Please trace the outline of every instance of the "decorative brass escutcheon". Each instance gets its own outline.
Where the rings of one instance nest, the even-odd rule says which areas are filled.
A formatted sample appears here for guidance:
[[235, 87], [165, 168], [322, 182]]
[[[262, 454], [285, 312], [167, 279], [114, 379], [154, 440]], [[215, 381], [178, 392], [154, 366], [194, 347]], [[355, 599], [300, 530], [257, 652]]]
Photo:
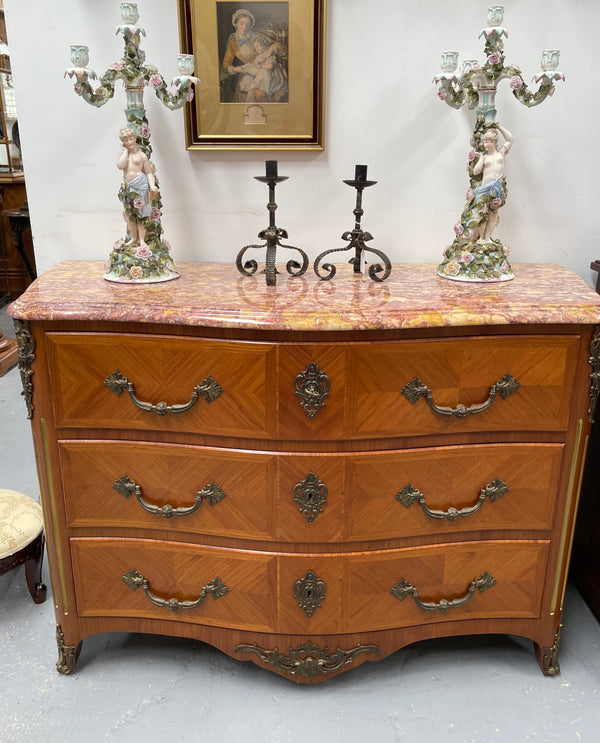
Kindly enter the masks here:
[[594, 423], [599, 394], [600, 394], [600, 326], [595, 331], [590, 346], [590, 357], [588, 362], [592, 369], [590, 376], [591, 383], [589, 392], [590, 398], [590, 404], [588, 414], [589, 423]]
[[307, 474], [306, 478], [295, 485], [293, 490], [294, 496], [294, 501], [300, 505], [299, 510], [308, 522], [312, 523], [318, 515], [323, 512], [323, 507], [327, 502], [328, 488], [313, 472]]
[[18, 364], [23, 390], [22, 394], [25, 400], [27, 411], [27, 418], [32, 420], [33, 414], [33, 385], [31, 379], [33, 372], [31, 367], [36, 358], [35, 353], [35, 341], [30, 331], [29, 323], [21, 320], [14, 320], [15, 334], [17, 342]]
[[472, 506], [459, 509], [451, 507], [446, 511], [431, 509], [427, 506], [424, 495], [409, 482], [395, 497], [405, 508], [410, 508], [413, 503], [418, 502], [426, 515], [433, 519], [444, 519], [451, 521], [470, 516], [478, 511], [486, 500], [490, 500], [493, 504], [495, 502], [509, 491], [509, 487], [497, 477], [493, 482], [486, 485], [480, 492], [478, 500], [476, 504]]
[[58, 654], [58, 659], [56, 666], [58, 672], [65, 675], [71, 674], [75, 669], [76, 660], [82, 643], [76, 646], [70, 646], [65, 644], [63, 631], [61, 625], [57, 623], [56, 628], [56, 638]]
[[454, 408], [436, 405], [433, 400], [433, 392], [417, 376], [403, 387], [401, 392], [411, 404], [415, 404], [423, 396], [432, 411], [443, 417], [453, 417], [462, 418], [481, 413], [491, 406], [498, 393], [502, 399], [506, 399], [520, 388], [520, 384], [512, 374], [506, 374], [491, 387], [488, 399], [482, 403], [474, 404], [468, 407], [463, 404], [459, 404]]
[[134, 405], [144, 412], [151, 412], [160, 416], [185, 412], [191, 409], [201, 396], [208, 403], [212, 402], [222, 394], [224, 390], [210, 375], [200, 384], [193, 388], [189, 403], [170, 405], [162, 401], [156, 404], [142, 401], [136, 398], [134, 384], [117, 370], [104, 380], [104, 385], [119, 397], [123, 391], [126, 391]]
[[217, 578], [203, 586], [200, 593], [199, 598], [193, 601], [181, 601], [175, 598], [167, 599], [163, 599], [155, 596], [151, 593], [148, 580], [135, 569], [133, 569], [122, 576], [122, 580], [131, 590], [136, 591], [141, 587], [151, 603], [161, 608], [168, 608], [175, 612], [181, 610], [187, 610], [196, 608], [203, 604], [207, 596], [210, 595], [216, 600], [224, 596], [229, 592], [229, 588], [225, 585], [221, 579]]
[[298, 606], [300, 607], [307, 617], [311, 617], [319, 607], [325, 597], [326, 587], [325, 583], [312, 571], [308, 571], [303, 578], [297, 580], [294, 585], [294, 596], [298, 602]]
[[496, 584], [496, 580], [489, 572], [485, 571], [484, 573], [476, 578], [471, 582], [467, 593], [463, 596], [456, 599], [442, 599], [438, 602], [427, 602], [421, 601], [418, 595], [418, 590], [403, 577], [389, 592], [396, 598], [401, 601], [411, 595], [416, 604], [422, 609], [426, 611], [439, 611], [444, 613], [451, 609], [458, 608], [465, 605], [472, 597], [477, 589], [481, 594]]
[[373, 653], [380, 654], [380, 648], [374, 645], [364, 646], [358, 644], [349, 650], [344, 650], [337, 648], [335, 652], [330, 652], [328, 647], [322, 649], [311, 641], [302, 646], [288, 649], [288, 655], [281, 654], [278, 649], [268, 650], [261, 648], [256, 644], [240, 644], [234, 648], [234, 652], [252, 652], [263, 662], [271, 665], [277, 670], [291, 677], [303, 676], [310, 680], [319, 675], [335, 672], [344, 666], [352, 663], [359, 653]]
[[305, 370], [297, 375], [294, 381], [295, 391], [295, 395], [301, 398], [300, 406], [306, 411], [309, 418], [314, 418], [321, 408], [325, 406], [325, 398], [329, 396], [330, 380], [327, 376], [318, 366], [315, 362], [310, 362]]
[[543, 653], [542, 670], [545, 675], [552, 676], [560, 673], [559, 653], [561, 636], [562, 624], [560, 624], [555, 635], [553, 646], [549, 648], [543, 648]]
[[155, 515], [161, 515], [166, 518], [170, 518], [174, 516], [186, 516], [196, 512], [204, 500], [208, 502], [210, 506], [214, 506], [226, 497], [226, 493], [213, 481], [208, 484], [198, 491], [195, 497], [194, 505], [187, 507], [174, 507], [170, 504], [166, 504], [162, 506], [151, 504], [144, 500], [141, 487], [125, 473], [121, 478], [117, 479], [113, 484], [114, 489], [126, 498], [133, 494], [142, 508], [149, 513]]

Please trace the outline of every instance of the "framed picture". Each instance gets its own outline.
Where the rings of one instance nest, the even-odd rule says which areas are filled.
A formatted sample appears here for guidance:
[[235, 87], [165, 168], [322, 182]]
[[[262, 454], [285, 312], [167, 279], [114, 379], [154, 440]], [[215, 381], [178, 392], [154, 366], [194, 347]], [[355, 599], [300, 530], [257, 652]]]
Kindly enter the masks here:
[[186, 145], [188, 149], [294, 149], [323, 150], [326, 0], [253, 0], [233, 2], [229, 0], [179, 0], [181, 51], [195, 57], [195, 74], [201, 81], [193, 101], [185, 106]]

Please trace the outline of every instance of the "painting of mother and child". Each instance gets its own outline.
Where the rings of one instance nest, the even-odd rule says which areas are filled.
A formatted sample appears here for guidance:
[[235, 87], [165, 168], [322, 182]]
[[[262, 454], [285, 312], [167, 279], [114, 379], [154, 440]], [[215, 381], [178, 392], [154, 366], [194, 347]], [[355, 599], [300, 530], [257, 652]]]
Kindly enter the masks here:
[[289, 99], [288, 66], [288, 33], [289, 23], [287, 2], [248, 2], [242, 5], [238, 2], [217, 2], [218, 47], [220, 60], [220, 99], [222, 103], [287, 103]]

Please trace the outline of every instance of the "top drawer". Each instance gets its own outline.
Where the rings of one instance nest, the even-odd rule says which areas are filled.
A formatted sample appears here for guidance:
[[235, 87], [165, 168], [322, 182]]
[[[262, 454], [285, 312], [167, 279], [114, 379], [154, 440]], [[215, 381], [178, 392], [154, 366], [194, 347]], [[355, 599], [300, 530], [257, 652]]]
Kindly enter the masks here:
[[[57, 425], [68, 427], [133, 428], [143, 430], [199, 432], [212, 435], [321, 441], [497, 431], [561, 431], [567, 428], [579, 342], [578, 335], [500, 336], [378, 342], [330, 343], [258, 343], [161, 336], [49, 333], [47, 339]], [[169, 405], [181, 410], [176, 414], [156, 414]], [[104, 382], [112, 378], [118, 382], [112, 388]], [[502, 380], [511, 380], [507, 390]], [[212, 397], [207, 388], [220, 394]]]
[[[497, 431], [561, 431], [567, 428], [579, 346], [578, 335], [518, 336], [514, 335], [346, 344], [299, 344], [282, 347], [279, 366], [280, 386], [280, 437], [309, 439], [338, 438], [358, 439]], [[327, 397], [312, 418], [299, 406], [299, 397], [287, 392], [300, 372], [307, 385], [305, 372], [312, 361], [326, 377]], [[498, 388], [497, 383], [504, 379], [511, 380], [508, 389]]]
[[[131, 428], [145, 430], [198, 432], [226, 436], [270, 436], [275, 410], [275, 397], [265, 395], [265, 386], [274, 386], [275, 347], [271, 345], [161, 336], [95, 334], [49, 333], [47, 337], [49, 361], [57, 425], [71, 427]], [[119, 395], [104, 383], [118, 370], [133, 386], [133, 395], [140, 404], [192, 405], [178, 414], [141, 410], [124, 388]], [[214, 394], [206, 396], [202, 391], [193, 403], [193, 389], [200, 385], [211, 388]]]

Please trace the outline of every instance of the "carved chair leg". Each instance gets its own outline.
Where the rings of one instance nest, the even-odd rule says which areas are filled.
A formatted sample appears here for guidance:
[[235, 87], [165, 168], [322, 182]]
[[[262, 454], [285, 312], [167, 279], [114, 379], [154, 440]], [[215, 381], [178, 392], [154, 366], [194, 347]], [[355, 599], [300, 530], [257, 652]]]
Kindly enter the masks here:
[[42, 603], [46, 600], [47, 594], [47, 589], [45, 585], [42, 581], [42, 571], [44, 548], [45, 541], [43, 531], [34, 544], [34, 552], [30, 558], [25, 563], [25, 569], [28, 588], [34, 602], [38, 604]]

